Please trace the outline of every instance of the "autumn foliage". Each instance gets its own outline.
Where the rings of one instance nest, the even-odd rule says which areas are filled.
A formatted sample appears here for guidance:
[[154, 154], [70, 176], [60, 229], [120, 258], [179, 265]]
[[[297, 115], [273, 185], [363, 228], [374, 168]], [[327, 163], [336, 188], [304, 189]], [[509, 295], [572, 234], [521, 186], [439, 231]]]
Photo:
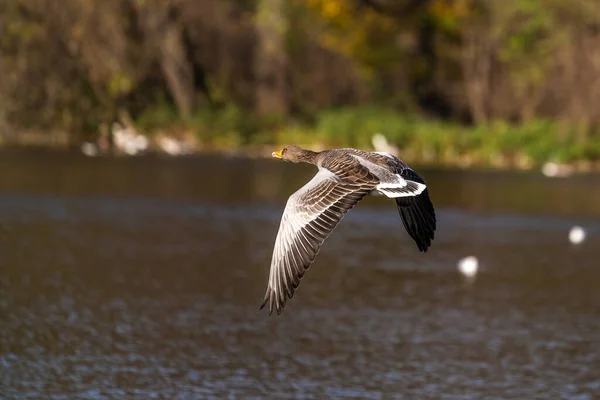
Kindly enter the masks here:
[[302, 0], [62, 0], [7, 0], [0, 2], [0, 131], [13, 133], [25, 129], [63, 129], [75, 138], [117, 118], [124, 111], [142, 125], [225, 120], [243, 133], [241, 142], [251, 140], [253, 135], [265, 142], [274, 141], [285, 126], [316, 123], [327, 110], [370, 107], [461, 125], [490, 126], [498, 123], [518, 126], [550, 121], [554, 143], [586, 143], [600, 139], [600, 3], [595, 0]]

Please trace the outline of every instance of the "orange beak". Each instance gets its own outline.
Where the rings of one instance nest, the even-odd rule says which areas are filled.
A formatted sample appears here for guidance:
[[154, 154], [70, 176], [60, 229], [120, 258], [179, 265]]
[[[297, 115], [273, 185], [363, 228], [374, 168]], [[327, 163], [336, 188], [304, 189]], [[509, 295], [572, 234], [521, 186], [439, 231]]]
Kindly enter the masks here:
[[272, 152], [272, 157], [281, 159], [282, 157], [282, 151], [275, 151], [277, 152]]

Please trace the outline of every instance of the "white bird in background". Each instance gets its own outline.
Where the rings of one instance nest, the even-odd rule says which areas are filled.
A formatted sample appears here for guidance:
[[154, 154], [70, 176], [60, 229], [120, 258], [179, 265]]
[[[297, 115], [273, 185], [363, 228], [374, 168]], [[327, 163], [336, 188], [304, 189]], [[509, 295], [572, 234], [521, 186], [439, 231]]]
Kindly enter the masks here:
[[190, 152], [189, 147], [182, 141], [180, 141], [171, 137], [165, 136], [161, 136], [157, 141], [160, 148], [166, 153], [173, 156], [184, 154], [189, 154]]
[[87, 156], [96, 156], [98, 153], [98, 148], [96, 144], [91, 142], [84, 142], [81, 147], [81, 152]]
[[134, 155], [141, 151], [148, 149], [148, 139], [144, 136], [139, 134], [134, 130], [130, 128], [123, 128], [119, 123], [115, 122], [112, 127], [112, 132], [114, 140], [114, 143], [118, 150], [122, 151], [129, 155]]
[[469, 256], [462, 259], [458, 262], [458, 269], [462, 274], [468, 278], [473, 278], [477, 274], [478, 268], [478, 259], [473, 256]]
[[146, 150], [148, 147], [148, 140], [146, 136], [140, 135], [138, 134], [134, 139], [135, 146], [139, 149], [142, 150]]
[[373, 147], [376, 152], [382, 152], [389, 153], [394, 155], [398, 155], [399, 149], [395, 146], [389, 143], [384, 135], [380, 133], [377, 133], [372, 136], [372, 143]]
[[586, 232], [583, 228], [579, 226], [572, 227], [569, 233], [569, 239], [571, 243], [575, 244], [579, 244], [583, 242], [585, 240], [586, 236]]
[[545, 176], [554, 178], [557, 177], [567, 177], [571, 175], [573, 171], [572, 167], [568, 165], [555, 163], [556, 162], [546, 162], [542, 167], [542, 172]]

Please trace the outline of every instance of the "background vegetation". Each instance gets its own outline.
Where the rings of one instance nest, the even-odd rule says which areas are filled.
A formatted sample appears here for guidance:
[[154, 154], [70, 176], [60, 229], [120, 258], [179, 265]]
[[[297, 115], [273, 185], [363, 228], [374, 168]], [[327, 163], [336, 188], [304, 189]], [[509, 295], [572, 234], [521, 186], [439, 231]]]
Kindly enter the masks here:
[[203, 146], [232, 146], [287, 143], [369, 147], [372, 134], [380, 131], [400, 147], [404, 157], [444, 162], [529, 164], [549, 160], [600, 160], [600, 2], [596, 0], [84, 0], [4, 0], [0, 2], [0, 141], [24, 142], [28, 135], [73, 143], [97, 134], [100, 128], [119, 119], [150, 135], [160, 132], [194, 135]]

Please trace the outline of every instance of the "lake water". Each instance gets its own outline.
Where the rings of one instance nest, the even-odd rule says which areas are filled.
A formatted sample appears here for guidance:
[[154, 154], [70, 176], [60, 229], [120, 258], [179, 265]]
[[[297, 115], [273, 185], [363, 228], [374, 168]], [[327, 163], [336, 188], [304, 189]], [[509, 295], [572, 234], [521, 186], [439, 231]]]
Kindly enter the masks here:
[[[328, 241], [280, 316], [258, 310], [266, 288], [271, 253], [285, 199], [315, 173], [313, 167], [260, 159], [209, 156], [172, 159], [155, 156], [132, 158], [87, 158], [78, 154], [14, 152], [0, 154], [0, 399], [257, 399], [261, 398], [338, 399], [600, 399], [600, 176], [590, 175], [551, 180], [536, 172], [515, 173], [418, 170], [427, 181], [438, 215], [438, 232], [429, 253], [420, 253], [404, 229], [393, 202], [384, 198], [367, 198], [347, 215]], [[478, 257], [482, 266], [475, 281], [467, 281], [456, 271], [457, 260], [470, 254]], [[570, 244], [566, 236], [575, 223], [586, 227], [589, 238], [579, 246]]]

